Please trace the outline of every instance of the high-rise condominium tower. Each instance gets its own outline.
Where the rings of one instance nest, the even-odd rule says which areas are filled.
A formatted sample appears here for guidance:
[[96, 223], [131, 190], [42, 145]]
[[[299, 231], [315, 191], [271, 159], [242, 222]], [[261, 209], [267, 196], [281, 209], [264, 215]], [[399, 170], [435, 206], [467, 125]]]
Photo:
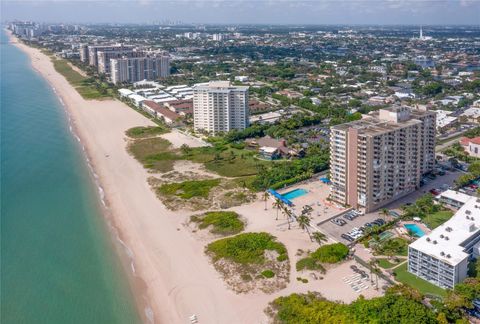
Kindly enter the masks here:
[[158, 56], [150, 56], [130, 58], [126, 57], [123, 58], [111, 59], [110, 67], [111, 71], [111, 80], [113, 84], [124, 83], [131, 83], [144, 80], [157, 80], [155, 79], [166, 77], [170, 75], [170, 60], [168, 55], [160, 55]]
[[331, 198], [335, 201], [357, 208], [364, 208], [368, 212], [379, 208], [415, 190], [419, 187], [422, 174], [432, 170], [435, 162], [435, 138], [436, 114], [425, 110], [413, 109], [406, 107], [393, 107], [372, 113], [361, 120], [335, 126], [331, 128], [330, 155], [330, 174], [332, 182], [332, 191]]
[[248, 93], [248, 87], [244, 86], [233, 86], [227, 81], [217, 81], [204, 84], [198, 84], [193, 87], [194, 91], [193, 107], [194, 127], [195, 131], [205, 131], [214, 134], [221, 132], [227, 132], [234, 129], [245, 129], [248, 125], [249, 116]]

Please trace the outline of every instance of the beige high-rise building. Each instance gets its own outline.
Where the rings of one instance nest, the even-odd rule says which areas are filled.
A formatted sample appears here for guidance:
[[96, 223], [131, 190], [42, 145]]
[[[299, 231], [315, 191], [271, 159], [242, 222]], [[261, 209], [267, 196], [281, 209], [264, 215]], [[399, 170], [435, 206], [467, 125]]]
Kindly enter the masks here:
[[205, 131], [214, 134], [221, 132], [227, 132], [234, 129], [240, 130], [244, 129], [248, 126], [249, 118], [248, 91], [248, 86], [232, 86], [229, 81], [217, 81], [204, 84], [198, 84], [193, 87], [194, 93], [193, 105], [194, 127], [195, 131]]
[[331, 127], [330, 144], [330, 175], [332, 183], [332, 190], [331, 197], [334, 201], [357, 208], [364, 208], [366, 212], [375, 210], [419, 188], [422, 175], [432, 170], [435, 163], [435, 139], [436, 113], [425, 110], [413, 109], [406, 107], [392, 107], [374, 112], [357, 121]]
[[126, 56], [132, 57], [134, 52], [134, 46], [128, 45], [89, 45], [85, 54], [88, 54], [88, 59], [89, 65], [97, 67], [99, 73], [110, 73], [109, 66], [111, 58], [116, 58]]
[[154, 80], [166, 77], [170, 75], [170, 60], [168, 55], [159, 55], [157, 56], [149, 56], [130, 58], [125, 57], [123, 58], [111, 59], [110, 65], [111, 73], [111, 80], [114, 84], [123, 83], [131, 83], [144, 80]]

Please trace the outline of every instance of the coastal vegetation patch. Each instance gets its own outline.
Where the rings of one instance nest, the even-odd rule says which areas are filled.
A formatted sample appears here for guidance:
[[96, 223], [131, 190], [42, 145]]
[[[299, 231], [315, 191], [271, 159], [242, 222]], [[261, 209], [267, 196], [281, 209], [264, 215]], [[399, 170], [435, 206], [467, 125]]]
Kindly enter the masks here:
[[64, 76], [67, 80], [76, 90], [84, 99], [100, 99], [111, 98], [113, 89], [109, 87], [108, 83], [97, 80], [93, 77], [86, 77], [82, 75], [71, 67], [67, 61], [62, 59], [51, 57], [54, 67], [56, 71]]
[[126, 135], [131, 138], [136, 139], [143, 138], [147, 138], [157, 136], [169, 132], [169, 130], [167, 127], [157, 126], [149, 126], [145, 127], [139, 126], [141, 127], [135, 127], [131, 128], [126, 131]]
[[258, 233], [245, 233], [211, 242], [206, 248], [206, 253], [210, 256], [215, 268], [220, 272], [230, 288], [237, 292], [246, 292], [258, 289], [267, 293], [271, 293], [279, 290], [285, 288], [289, 280], [289, 266], [287, 250], [283, 244], [277, 241], [275, 237], [265, 232]]
[[313, 252], [308, 254], [308, 256], [301, 259], [297, 261], [296, 266], [297, 271], [309, 270], [314, 271], [318, 271], [325, 274], [326, 270], [322, 264], [323, 263], [331, 264], [340, 262], [344, 260], [347, 256], [349, 252], [348, 247], [341, 243], [335, 243], [333, 244], [323, 245]]
[[175, 159], [174, 157], [175, 153], [169, 150], [172, 144], [168, 140], [158, 137], [154, 137], [152, 138], [145, 138], [137, 139], [127, 147], [130, 152], [138, 161], [142, 163], [145, 168], [155, 171], [162, 172], [167, 172], [173, 170], [173, 166]]
[[[181, 209], [192, 210], [225, 209], [253, 201], [257, 196], [248, 189], [231, 179], [219, 178], [214, 178], [205, 175], [200, 171], [192, 170], [194, 171], [181, 171], [183, 172], [174, 171], [162, 174], [161, 178], [154, 177], [150, 177], [149, 182], [166, 207], [172, 210], [177, 210]], [[197, 194], [191, 197], [188, 195], [182, 195], [178, 189], [185, 186], [188, 190], [192, 183], [194, 184], [201, 183], [208, 180], [207, 184], [212, 184], [212, 179], [216, 185], [210, 188], [207, 194]], [[199, 189], [205, 189], [205, 183], [203, 183], [204, 187]]]
[[195, 197], [200, 197], [207, 198], [212, 188], [220, 184], [221, 179], [209, 179], [205, 180], [198, 180], [186, 181], [178, 183], [171, 183], [162, 185], [158, 189], [159, 193], [166, 195], [174, 195], [184, 199], [189, 199]]
[[277, 298], [267, 306], [266, 312], [271, 318], [274, 323], [347, 323], [426, 323], [437, 323], [437, 316], [434, 311], [425, 306], [412, 292], [396, 292], [400, 289], [394, 288], [388, 289], [385, 296], [369, 299], [360, 297], [355, 301], [350, 304], [346, 304], [330, 301], [324, 298], [318, 293], [310, 292], [306, 294], [294, 294]]
[[199, 215], [194, 215], [190, 217], [190, 221], [198, 224], [198, 229], [204, 229], [209, 228], [210, 233], [224, 236], [229, 235], [237, 234], [243, 231], [245, 227], [244, 223], [236, 212], [226, 211], [212, 211], [214, 212], [209, 212]]
[[[235, 148], [234, 145], [218, 145], [199, 147], [191, 147], [184, 145], [176, 149], [169, 145], [159, 145], [155, 143], [163, 144], [166, 140], [158, 137], [152, 138], [144, 138], [151, 135], [144, 136], [141, 129], [132, 130], [135, 140], [128, 145], [131, 152], [141, 152], [141, 154], [134, 155], [145, 167], [157, 171], [164, 172], [173, 171], [173, 166], [175, 161], [186, 160], [204, 165], [206, 169], [223, 177], [235, 178], [242, 182], [245, 186], [251, 187], [252, 179], [257, 173], [261, 165], [267, 164], [269, 162], [256, 159], [254, 152]], [[159, 163], [146, 163], [145, 158], [151, 160], [160, 160], [165, 162]]]

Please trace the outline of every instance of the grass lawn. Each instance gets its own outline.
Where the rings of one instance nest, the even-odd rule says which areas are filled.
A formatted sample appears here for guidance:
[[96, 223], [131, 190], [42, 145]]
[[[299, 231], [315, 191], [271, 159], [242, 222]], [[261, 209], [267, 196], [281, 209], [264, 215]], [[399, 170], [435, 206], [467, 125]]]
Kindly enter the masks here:
[[408, 241], [402, 238], [398, 237], [396, 237], [383, 242], [374, 247], [374, 251], [376, 255], [386, 255], [389, 251], [393, 253], [395, 255], [403, 256], [407, 256], [408, 254]]
[[202, 215], [195, 215], [191, 216], [190, 220], [194, 222], [199, 223], [199, 228], [202, 229], [209, 227], [211, 227], [210, 232], [214, 234], [229, 235], [236, 234], [244, 230], [245, 225], [243, 221], [240, 219], [238, 214], [234, 212], [220, 211], [216, 211], [214, 212], [208, 212]]
[[250, 151], [234, 148], [228, 145], [217, 145], [209, 147], [202, 147], [183, 149], [173, 149], [167, 140], [160, 138], [148, 138], [150, 135], [162, 133], [161, 127], [145, 128], [138, 127], [127, 131], [127, 135], [138, 139], [130, 145], [130, 150], [136, 159], [143, 163], [145, 167], [163, 172], [172, 171], [174, 160], [187, 160], [198, 163], [204, 164], [207, 169], [222, 176], [229, 177], [234, 177], [239, 179], [239, 185], [251, 188], [253, 177], [257, 174], [259, 165], [265, 165], [273, 162], [259, 160], [254, 158], [255, 153]]
[[412, 274], [407, 271], [407, 263], [400, 266], [394, 270], [395, 275], [395, 279], [400, 282], [415, 288], [419, 290], [421, 293], [426, 294], [436, 295], [442, 297], [446, 297], [446, 292], [445, 290], [430, 283]]
[[55, 70], [64, 76], [67, 80], [77, 91], [84, 99], [101, 99], [111, 97], [109, 93], [108, 84], [101, 84], [97, 89], [97, 84], [93, 78], [88, 78], [83, 76], [71, 67], [66, 60], [56, 58], [52, 58]]
[[221, 180], [219, 179], [208, 179], [210, 180], [186, 181], [178, 183], [171, 183], [163, 185], [158, 188], [158, 192], [164, 195], [174, 195], [184, 199], [189, 199], [195, 197], [199, 197], [208, 198], [211, 189], [219, 185]]
[[258, 165], [267, 164], [270, 162], [258, 160], [254, 158], [255, 153], [247, 150], [237, 149], [227, 146], [219, 146], [215, 147], [192, 148], [183, 158], [196, 162], [204, 163], [207, 169], [220, 175], [228, 177], [239, 177], [255, 175], [258, 171]]
[[287, 251], [284, 245], [277, 241], [275, 237], [265, 232], [259, 233], [247, 233], [239, 234], [233, 237], [221, 239], [211, 243], [206, 247], [206, 251], [212, 253], [214, 261], [224, 258], [240, 264], [262, 264], [266, 261], [265, 254], [266, 249], [276, 251], [279, 255], [276, 260], [283, 261], [288, 259]]
[[170, 150], [171, 144], [168, 140], [156, 137], [157, 138], [149, 138], [139, 139], [129, 146], [129, 150], [137, 160], [143, 164], [145, 168], [155, 170], [161, 172], [167, 172], [173, 170], [174, 161], [178, 158], [175, 153]]
[[152, 137], [158, 135], [160, 135], [168, 132], [169, 131], [166, 127], [156, 126], [150, 126], [148, 127], [136, 127], [129, 129], [126, 131], [126, 135], [134, 139]]
[[453, 216], [453, 212], [449, 210], [445, 210], [447, 211], [440, 211], [429, 215], [422, 220], [430, 229], [433, 229], [439, 226], [449, 219]]
[[[389, 259], [384, 258], [380, 258], [376, 260], [378, 260], [378, 264], [381, 268], [385, 269], [389, 269], [399, 264], [397, 263], [393, 263], [388, 260]], [[399, 261], [401, 262], [405, 261], [403, 260]]]

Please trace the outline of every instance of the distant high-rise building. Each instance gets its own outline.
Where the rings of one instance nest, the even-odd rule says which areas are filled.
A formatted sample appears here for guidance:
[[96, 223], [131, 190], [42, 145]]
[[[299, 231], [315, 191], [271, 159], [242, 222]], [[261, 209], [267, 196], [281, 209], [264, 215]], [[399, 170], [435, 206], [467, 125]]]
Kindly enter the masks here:
[[194, 127], [195, 131], [205, 131], [214, 134], [221, 132], [227, 132], [234, 129], [242, 130], [248, 126], [249, 115], [248, 94], [248, 86], [232, 86], [229, 81], [216, 81], [205, 84], [198, 84], [193, 87], [194, 93], [193, 105]]
[[80, 60], [85, 63], [87, 63], [89, 60], [89, 56], [88, 45], [85, 44], [81, 44], [79, 48]]
[[132, 83], [144, 80], [154, 80], [166, 77], [170, 75], [170, 58], [166, 55], [161, 55], [157, 56], [150, 56], [127, 58], [129, 57], [110, 59], [111, 71], [111, 81], [116, 84], [121, 83]]
[[[99, 53], [105, 53], [101, 55], [103, 64], [102, 70], [107, 70], [106, 64], [110, 65], [109, 64], [110, 59], [123, 56], [123, 55], [127, 55], [133, 52], [135, 46], [125, 45], [92, 45], [88, 47], [89, 65], [94, 66], [98, 69], [99, 65]], [[115, 52], [111, 55], [105, 55], [109, 52]], [[98, 72], [105, 73], [100, 71]]]
[[435, 138], [436, 114], [425, 110], [411, 109], [404, 107], [392, 107], [374, 112], [360, 120], [331, 127], [330, 150], [330, 175], [332, 182], [332, 191], [331, 198], [335, 201], [357, 208], [364, 208], [368, 212], [375, 210], [419, 188], [422, 174], [429, 172], [433, 169], [435, 161]]
[[136, 51], [132, 49], [126, 49], [128, 50], [108, 51], [100, 51], [97, 53], [98, 59], [98, 64], [97, 68], [99, 73], [110, 75], [111, 70], [110, 67], [111, 59], [120, 58], [134, 58], [143, 57], [146, 55], [140, 51]]

